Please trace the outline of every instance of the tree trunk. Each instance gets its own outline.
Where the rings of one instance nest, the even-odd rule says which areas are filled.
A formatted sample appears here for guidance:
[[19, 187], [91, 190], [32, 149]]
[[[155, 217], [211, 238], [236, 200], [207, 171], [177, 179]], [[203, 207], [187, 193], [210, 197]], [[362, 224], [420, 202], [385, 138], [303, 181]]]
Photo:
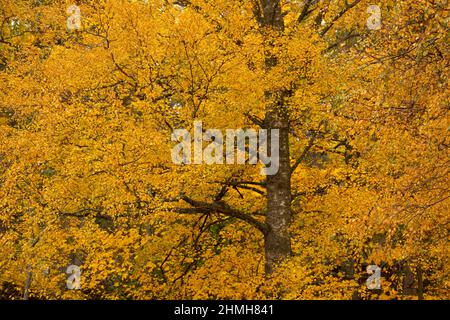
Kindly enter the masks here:
[[28, 265], [27, 268], [27, 273], [26, 271], [27, 276], [25, 284], [23, 296], [23, 300], [28, 300], [29, 298], [29, 290], [31, 286], [32, 280], [32, 269], [31, 265]]
[[415, 276], [411, 269], [407, 261], [403, 267], [403, 276], [404, 274], [403, 281], [403, 295], [410, 296], [417, 295], [417, 284], [415, 280]]
[[280, 141], [279, 146], [280, 150], [279, 169], [278, 173], [272, 176], [267, 176], [267, 206], [266, 223], [269, 227], [269, 230], [265, 237], [265, 249], [266, 263], [265, 268], [266, 274], [272, 274], [274, 263], [279, 262], [291, 254], [291, 246], [290, 237], [288, 229], [291, 221], [291, 199], [290, 178], [291, 174], [290, 170], [289, 151], [289, 134], [288, 130], [287, 115], [280, 120], [272, 122], [271, 128], [275, 128], [280, 130]]
[[418, 289], [417, 291], [418, 295], [418, 300], [424, 300], [424, 290], [423, 279], [423, 275], [422, 268], [419, 266], [418, 265], [416, 269], [417, 273], [417, 277]]
[[[291, 249], [290, 236], [288, 230], [291, 219], [291, 196], [290, 179], [291, 175], [289, 145], [289, 119], [287, 109], [284, 103], [285, 92], [274, 91], [266, 93], [267, 104], [266, 109], [265, 122], [267, 129], [279, 129], [279, 170], [275, 175], [267, 176], [266, 182], [267, 192], [267, 209], [266, 220], [269, 230], [265, 236], [265, 270], [266, 274], [272, 273], [274, 268], [274, 264], [281, 261], [291, 254]], [[272, 39], [270, 37], [280, 35], [284, 28], [284, 23], [279, 0], [261, 0], [259, 9], [260, 15], [260, 22], [264, 27], [268, 29], [266, 41], [270, 44]], [[265, 65], [267, 72], [277, 64], [277, 58], [267, 51], [265, 61]], [[273, 30], [278, 31], [273, 34]]]

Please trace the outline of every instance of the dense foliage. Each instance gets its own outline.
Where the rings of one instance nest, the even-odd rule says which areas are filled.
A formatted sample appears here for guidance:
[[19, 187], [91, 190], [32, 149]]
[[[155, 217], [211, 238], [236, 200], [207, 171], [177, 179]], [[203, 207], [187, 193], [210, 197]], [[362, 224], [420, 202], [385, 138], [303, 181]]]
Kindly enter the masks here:
[[[325, 1], [249, 0], [150, 0], [146, 1], [108, 0], [0, 0], [0, 297], [8, 299], [310, 299], [449, 299], [449, 199], [448, 0], [342, 0]], [[289, 185], [282, 186], [291, 194], [285, 236], [290, 246], [288, 254], [267, 246], [267, 231], [271, 228], [267, 203], [275, 179], [260, 175], [260, 165], [175, 165], [171, 158], [171, 133], [178, 128], [192, 130], [194, 120], [202, 120], [204, 128], [258, 128], [268, 126], [270, 111], [279, 107], [285, 117], [289, 148]], [[73, 264], [81, 267], [81, 290], [66, 289], [66, 268]], [[381, 268], [381, 290], [368, 290], [366, 266], [374, 264]], [[81, 10], [81, 29], [67, 30], [68, 7], [75, 3]], [[368, 6], [377, 5], [381, 11], [381, 28], [370, 28]], [[274, 20], [268, 21], [268, 12], [274, 12]]]

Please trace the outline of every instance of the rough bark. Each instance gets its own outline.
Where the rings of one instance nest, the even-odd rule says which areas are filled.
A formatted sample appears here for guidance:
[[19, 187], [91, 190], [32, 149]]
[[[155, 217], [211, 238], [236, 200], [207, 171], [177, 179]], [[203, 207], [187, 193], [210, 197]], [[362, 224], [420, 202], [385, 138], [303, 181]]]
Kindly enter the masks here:
[[285, 121], [277, 121], [272, 127], [280, 130], [280, 165], [278, 173], [275, 175], [267, 177], [267, 206], [266, 223], [268, 226], [268, 231], [265, 237], [265, 255], [266, 261], [265, 270], [268, 275], [273, 271], [274, 264], [281, 261], [291, 254], [291, 242], [289, 232], [289, 228], [291, 220], [291, 205], [290, 173], [289, 152], [288, 129]]
[[[291, 254], [291, 242], [288, 229], [289, 229], [291, 218], [291, 196], [290, 179], [291, 175], [289, 143], [289, 121], [287, 109], [284, 103], [284, 99], [285, 93], [278, 91], [266, 92], [267, 105], [266, 107], [265, 124], [267, 129], [278, 129], [280, 134], [279, 145], [279, 170], [275, 175], [267, 176], [266, 182], [267, 194], [267, 204], [266, 223], [268, 227], [268, 231], [265, 235], [265, 269], [267, 275], [273, 272], [275, 264], [281, 261]], [[260, 16], [259, 21], [267, 30], [267, 42], [271, 43], [271, 37], [280, 35], [284, 28], [284, 23], [279, 0], [260, 0], [259, 7]], [[277, 64], [277, 59], [267, 51], [265, 66], [268, 71]]]

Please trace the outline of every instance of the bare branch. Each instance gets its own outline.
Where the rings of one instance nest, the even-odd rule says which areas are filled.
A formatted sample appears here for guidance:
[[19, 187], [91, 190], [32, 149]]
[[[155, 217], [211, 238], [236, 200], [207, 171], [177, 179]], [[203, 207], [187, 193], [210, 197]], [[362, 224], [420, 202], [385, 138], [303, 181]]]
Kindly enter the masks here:
[[259, 230], [265, 235], [268, 231], [268, 226], [264, 223], [259, 221], [250, 215], [242, 212], [234, 208], [223, 202], [210, 203], [199, 201], [194, 200], [189, 197], [183, 194], [180, 198], [184, 201], [192, 206], [192, 208], [173, 208], [174, 211], [182, 214], [209, 213], [219, 213], [223, 214], [227, 216], [236, 218], [246, 222], [257, 228]]

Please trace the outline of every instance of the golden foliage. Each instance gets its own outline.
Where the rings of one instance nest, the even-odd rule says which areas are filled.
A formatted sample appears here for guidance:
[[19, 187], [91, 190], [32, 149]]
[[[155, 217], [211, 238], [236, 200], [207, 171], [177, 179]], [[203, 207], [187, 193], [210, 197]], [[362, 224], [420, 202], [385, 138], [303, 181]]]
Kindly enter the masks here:
[[[254, 16], [254, 1], [192, 0], [186, 7], [174, 6], [167, 1], [77, 0], [82, 16], [82, 29], [66, 31], [68, 0], [0, 0], [0, 279], [0, 297], [19, 299], [27, 289], [31, 298], [64, 299], [349, 299], [356, 297], [367, 299], [449, 299], [449, 255], [448, 20], [447, 1], [376, 1], [382, 12], [382, 30], [366, 29], [368, 0], [363, 0], [333, 21], [349, 1], [325, 1], [300, 22], [296, 21], [304, 6], [298, 1], [281, 1], [286, 27], [282, 34], [266, 36]], [[207, 128], [258, 128], [252, 119], [263, 119], [267, 100], [266, 91], [286, 90], [292, 93], [285, 101], [290, 111], [292, 165], [305, 149], [305, 154], [292, 176], [292, 256], [281, 264], [271, 276], [264, 276], [263, 236], [254, 228], [241, 220], [218, 213], [179, 214], [176, 210], [184, 201], [169, 201], [184, 192], [204, 202], [215, 198], [224, 183], [253, 180], [257, 184], [229, 185], [222, 200], [262, 221], [266, 201], [261, 177], [254, 165], [177, 166], [172, 163], [170, 134], [174, 128], [192, 128], [193, 119], [201, 119]], [[365, 288], [366, 265], [376, 264], [382, 268], [382, 289], [374, 293]], [[81, 290], [66, 290], [66, 267], [71, 264], [81, 265]], [[405, 267], [413, 271], [416, 294], [407, 295]], [[269, 72], [265, 67], [268, 51], [278, 62]], [[33, 279], [29, 288], [25, 288], [30, 271]], [[320, 33], [331, 22], [330, 31]]]

